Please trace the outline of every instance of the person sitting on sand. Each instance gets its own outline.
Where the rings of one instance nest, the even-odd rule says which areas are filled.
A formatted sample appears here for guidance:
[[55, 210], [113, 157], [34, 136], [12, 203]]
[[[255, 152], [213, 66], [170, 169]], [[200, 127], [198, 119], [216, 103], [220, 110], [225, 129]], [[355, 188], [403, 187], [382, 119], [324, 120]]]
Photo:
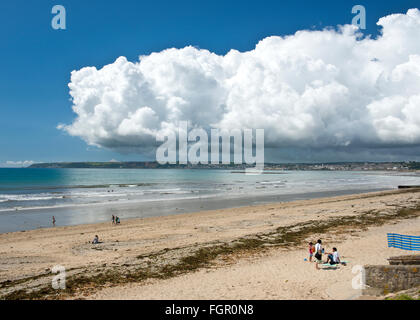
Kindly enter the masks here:
[[328, 254], [327, 263], [332, 264], [330, 265], [339, 264], [340, 262], [340, 257], [338, 253], [337, 248], [334, 247], [333, 250], [333, 252]]
[[322, 255], [323, 251], [322, 246], [322, 241], [319, 239], [316, 244], [315, 247], [315, 257], [320, 263], [322, 260]]
[[312, 262], [313, 252], [314, 254], [315, 249], [312, 242], [309, 242], [309, 262]]
[[94, 240], [93, 239], [92, 244], [98, 244], [99, 243], [99, 239], [98, 235], [95, 235]]

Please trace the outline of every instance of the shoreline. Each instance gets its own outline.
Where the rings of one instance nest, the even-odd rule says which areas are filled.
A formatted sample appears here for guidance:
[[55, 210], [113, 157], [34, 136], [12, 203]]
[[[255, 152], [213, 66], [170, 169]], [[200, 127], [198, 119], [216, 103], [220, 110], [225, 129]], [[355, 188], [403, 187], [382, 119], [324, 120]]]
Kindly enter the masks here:
[[74, 226], [109, 222], [112, 214], [117, 215], [125, 221], [133, 219], [137, 219], [193, 213], [204, 211], [230, 209], [252, 206], [270, 204], [290, 202], [302, 200], [320, 199], [322, 198], [349, 195], [355, 195], [373, 192], [390, 191], [394, 191], [399, 189], [378, 188], [376, 189], [362, 189], [347, 189], [331, 191], [325, 191], [298, 193], [269, 194], [252, 196], [224, 197], [220, 196], [196, 198], [187, 200], [183, 199], [165, 200], [166, 201], [154, 200], [141, 202], [136, 200], [111, 203], [107, 203], [76, 205], [72, 205], [60, 207], [36, 208], [4, 211], [0, 212], [0, 234], [51, 228], [51, 217], [55, 216], [57, 220], [56, 227], [69, 226]]
[[[136, 292], [152, 281], [157, 288], [167, 282], [175, 281], [180, 277], [192, 277], [198, 282], [204, 271], [219, 267], [229, 270], [239, 263], [252, 264], [253, 259], [247, 263], [247, 257], [257, 257], [258, 262], [279, 251], [281, 256], [287, 255], [300, 256], [298, 267], [306, 255], [305, 241], [321, 237], [327, 240], [326, 245], [366, 232], [366, 228], [397, 227], [401, 221], [420, 234], [420, 202], [418, 189], [377, 192], [244, 207], [121, 221], [123, 225], [113, 226], [109, 223], [59, 227], [46, 229], [0, 234], [0, 298], [17, 299], [42, 299], [101, 298], [100, 290], [111, 290], [110, 297], [127, 286], [138, 286]], [[51, 268], [57, 264], [65, 266], [68, 273], [68, 290], [63, 292], [51, 291]], [[102, 244], [94, 245], [90, 243], [97, 233]], [[300, 279], [310, 287], [313, 280], [311, 276]], [[282, 276], [290, 277], [293, 270], [281, 269]], [[363, 244], [370, 250], [378, 250], [370, 242]], [[225, 280], [219, 279], [218, 285], [222, 286]], [[380, 245], [385, 246], [387, 240], [381, 240]], [[342, 256], [350, 256], [346, 251]], [[312, 298], [305, 295], [300, 298]], [[355, 256], [353, 259], [363, 260]], [[244, 291], [242, 297], [247, 297]]]

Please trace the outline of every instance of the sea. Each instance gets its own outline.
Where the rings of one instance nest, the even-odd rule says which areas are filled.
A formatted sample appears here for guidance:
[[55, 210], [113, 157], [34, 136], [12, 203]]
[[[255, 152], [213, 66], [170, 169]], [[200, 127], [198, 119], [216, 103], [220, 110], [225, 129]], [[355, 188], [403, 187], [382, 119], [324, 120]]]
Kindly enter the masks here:
[[213, 169], [52, 169], [30, 168], [0, 168], [0, 233], [50, 227], [53, 215], [57, 226], [63, 226], [111, 221], [111, 215], [118, 215], [122, 222], [126, 219], [159, 216], [206, 210], [219, 209], [330, 196], [360, 193], [364, 192], [396, 189], [400, 185], [420, 185], [420, 175], [408, 172], [348, 171], [268, 171], [258, 175], [247, 175], [242, 171]]

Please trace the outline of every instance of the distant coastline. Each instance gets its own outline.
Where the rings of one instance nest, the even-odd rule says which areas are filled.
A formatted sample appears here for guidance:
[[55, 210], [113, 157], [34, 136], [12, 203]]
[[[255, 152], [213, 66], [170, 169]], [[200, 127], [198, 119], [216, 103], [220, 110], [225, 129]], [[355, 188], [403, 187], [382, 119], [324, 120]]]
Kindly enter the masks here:
[[[27, 168], [74, 168], [122, 169], [210, 169], [234, 169], [238, 170], [253, 167], [252, 165], [242, 164], [191, 164], [161, 164], [155, 161], [141, 161], [137, 162], [65, 162], [37, 163], [33, 164]], [[345, 171], [415, 171], [420, 170], [420, 162], [409, 161], [405, 162], [342, 162], [320, 163], [265, 163], [264, 170], [327, 170], [334, 171], [338, 170]]]

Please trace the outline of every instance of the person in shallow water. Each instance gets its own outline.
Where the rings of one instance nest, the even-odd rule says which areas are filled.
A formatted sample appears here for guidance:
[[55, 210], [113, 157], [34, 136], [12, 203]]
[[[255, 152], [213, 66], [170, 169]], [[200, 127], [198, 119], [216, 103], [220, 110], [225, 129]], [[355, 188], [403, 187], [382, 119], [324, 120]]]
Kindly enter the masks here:
[[55, 228], [55, 226], [56, 220], [54, 215], [52, 218], [52, 223]]

